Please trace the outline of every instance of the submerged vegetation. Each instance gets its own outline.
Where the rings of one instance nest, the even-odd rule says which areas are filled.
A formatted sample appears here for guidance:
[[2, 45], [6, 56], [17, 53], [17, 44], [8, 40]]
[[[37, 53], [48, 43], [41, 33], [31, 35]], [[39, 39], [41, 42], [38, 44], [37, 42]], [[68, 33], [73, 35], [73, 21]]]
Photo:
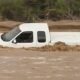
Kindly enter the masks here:
[[13, 20], [24, 21], [33, 22], [44, 19], [56, 20], [65, 19], [79, 19], [80, 17], [80, 0], [0, 0], [0, 16], [3, 16], [1, 17]]

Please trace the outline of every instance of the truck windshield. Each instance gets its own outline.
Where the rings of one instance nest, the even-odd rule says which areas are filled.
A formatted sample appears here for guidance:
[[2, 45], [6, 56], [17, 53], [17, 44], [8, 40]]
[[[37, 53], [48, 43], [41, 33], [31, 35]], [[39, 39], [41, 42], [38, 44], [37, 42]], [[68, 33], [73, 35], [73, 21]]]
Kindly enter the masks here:
[[3, 34], [1, 37], [3, 41], [7, 41], [7, 42], [11, 40], [18, 34], [21, 32], [19, 28], [17, 27], [8, 32]]

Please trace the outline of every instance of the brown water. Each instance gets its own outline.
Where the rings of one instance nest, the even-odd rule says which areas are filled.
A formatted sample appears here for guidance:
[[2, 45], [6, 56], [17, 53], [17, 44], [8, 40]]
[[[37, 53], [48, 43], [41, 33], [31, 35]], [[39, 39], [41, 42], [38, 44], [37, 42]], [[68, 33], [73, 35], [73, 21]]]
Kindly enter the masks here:
[[45, 52], [29, 51], [21, 49], [14, 49], [0, 48], [0, 80], [80, 80], [80, 52]]

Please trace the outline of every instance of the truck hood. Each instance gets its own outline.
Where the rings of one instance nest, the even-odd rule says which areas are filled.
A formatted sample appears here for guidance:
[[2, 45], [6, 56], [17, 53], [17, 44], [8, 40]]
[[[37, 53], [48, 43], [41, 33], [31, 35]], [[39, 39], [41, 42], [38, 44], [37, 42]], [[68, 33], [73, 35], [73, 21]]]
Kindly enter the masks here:
[[7, 46], [6, 42], [3, 41], [1, 37], [1, 35], [4, 33], [0, 33], [0, 46], [6, 47]]
[[1, 38], [1, 35], [4, 33], [0, 33], [0, 46], [3, 41]]
[[2, 34], [4, 33], [0, 33], [0, 37]]

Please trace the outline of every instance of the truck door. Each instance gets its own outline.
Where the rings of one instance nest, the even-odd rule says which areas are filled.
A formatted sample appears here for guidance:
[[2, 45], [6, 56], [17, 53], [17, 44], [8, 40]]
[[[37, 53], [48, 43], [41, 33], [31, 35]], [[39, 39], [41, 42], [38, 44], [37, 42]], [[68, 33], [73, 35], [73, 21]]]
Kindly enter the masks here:
[[15, 38], [16, 42], [16, 46], [23, 47], [34, 47], [35, 45], [34, 38], [33, 31], [25, 31], [27, 32], [23, 32]]
[[46, 35], [45, 31], [38, 31], [37, 34], [37, 47], [41, 47], [46, 45], [47, 44]]

